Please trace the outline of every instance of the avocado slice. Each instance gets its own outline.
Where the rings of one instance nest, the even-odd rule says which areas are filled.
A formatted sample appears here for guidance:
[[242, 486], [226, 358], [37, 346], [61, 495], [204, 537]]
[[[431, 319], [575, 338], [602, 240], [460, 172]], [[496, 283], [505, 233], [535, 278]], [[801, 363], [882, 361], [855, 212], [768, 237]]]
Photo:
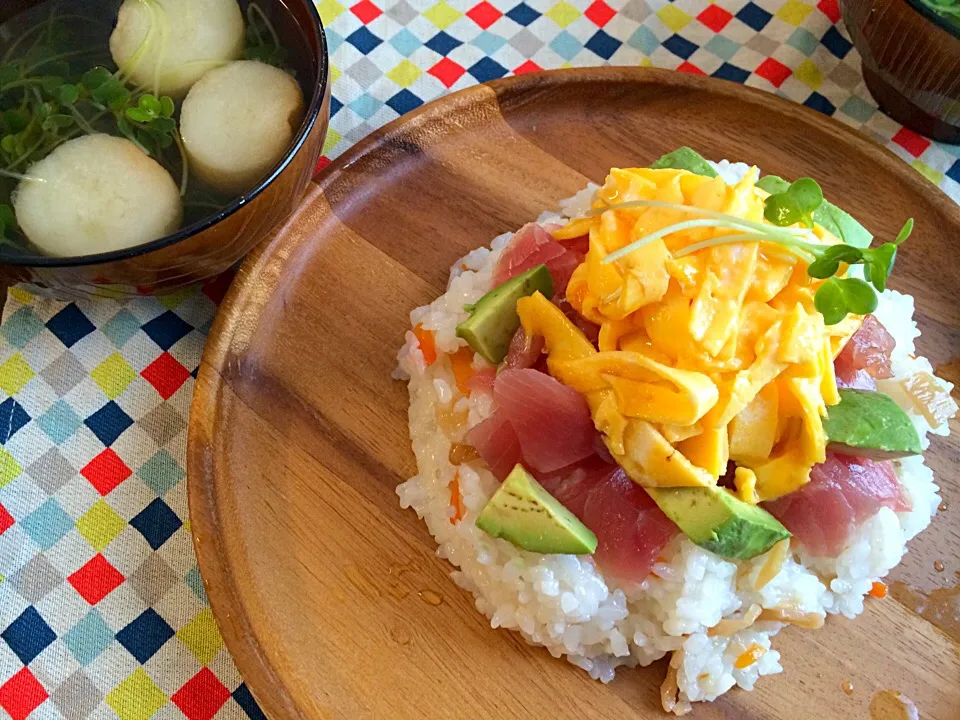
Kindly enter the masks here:
[[791, 536], [790, 532], [768, 512], [761, 507], [743, 502], [726, 489], [718, 486], [707, 487], [645, 488], [649, 494], [668, 517], [673, 520], [693, 543], [724, 558], [739, 559], [750, 559], [767, 551], [778, 541]]
[[694, 174], [713, 178], [718, 176], [716, 172], [704, 157], [689, 147], [684, 146], [663, 156], [651, 165], [649, 169], [671, 169], [686, 170]]
[[920, 454], [922, 450], [919, 437], [914, 425], [905, 411], [900, 408], [892, 398], [879, 392], [855, 389], [839, 389], [840, 403], [828, 408], [828, 415], [823, 421], [829, 449], [841, 454], [850, 454], [877, 460], [893, 459]]
[[595, 552], [598, 542], [595, 534], [557, 500], [547, 492], [524, 467], [518, 463], [488, 502], [479, 515], [476, 522], [478, 528], [492, 537], [502, 538], [521, 549], [544, 554], [591, 554]]
[[[872, 234], [850, 215], [825, 199], [813, 214], [813, 220], [845, 243], [862, 249], [869, 247], [873, 239]], [[757, 182], [756, 186], [771, 194], [776, 194], [784, 191], [792, 184], [782, 178], [774, 175], [766, 175]]]
[[521, 323], [515, 306], [518, 300], [539, 291], [549, 298], [553, 296], [553, 280], [546, 265], [539, 265], [507, 281], [483, 296], [473, 307], [470, 317], [456, 327], [456, 335], [466, 340], [472, 349], [494, 365], [498, 364], [506, 357], [510, 343]]

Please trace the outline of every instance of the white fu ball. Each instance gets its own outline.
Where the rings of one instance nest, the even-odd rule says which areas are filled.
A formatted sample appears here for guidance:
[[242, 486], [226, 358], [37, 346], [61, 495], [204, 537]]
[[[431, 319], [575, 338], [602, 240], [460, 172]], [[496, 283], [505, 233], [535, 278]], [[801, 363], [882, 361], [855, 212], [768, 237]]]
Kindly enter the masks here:
[[120, 250], [150, 242], [176, 231], [181, 225], [183, 212], [179, 189], [168, 171], [126, 139], [99, 134], [71, 140], [31, 167], [15, 193], [14, 208], [19, 226], [34, 245], [45, 254], [59, 257], [80, 256]]
[[110, 47], [113, 59], [122, 72], [136, 84], [158, 94], [182, 97], [207, 71], [242, 57], [245, 43], [245, 26], [243, 16], [236, 0], [125, 0], [120, 9], [116, 26], [110, 38]]
[[199, 178], [222, 191], [239, 194], [249, 191], [281, 160], [290, 147], [304, 115], [304, 98], [301, 88], [291, 75], [270, 65], [255, 61], [239, 61], [209, 72], [193, 87], [182, 105], [180, 130], [192, 171]]

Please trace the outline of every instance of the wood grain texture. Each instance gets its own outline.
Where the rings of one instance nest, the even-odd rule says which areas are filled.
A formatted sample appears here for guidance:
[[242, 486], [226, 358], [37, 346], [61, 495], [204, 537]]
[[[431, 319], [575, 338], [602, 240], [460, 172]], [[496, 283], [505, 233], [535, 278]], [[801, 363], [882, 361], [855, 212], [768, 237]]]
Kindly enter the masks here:
[[[893, 234], [909, 214], [917, 218], [916, 230], [898, 262], [894, 285], [916, 295], [924, 335], [919, 349], [937, 365], [950, 363], [960, 351], [960, 267], [956, 261], [960, 209], [896, 157], [831, 120], [771, 96], [723, 82], [647, 69], [597, 69], [524, 76], [457, 93], [391, 124], [335, 161], [289, 223], [245, 263], [217, 318], [201, 365], [191, 419], [188, 466], [192, 526], [202, 574], [225, 639], [250, 687], [271, 718], [659, 718], [659, 687], [665, 667], [623, 672], [607, 687], [505, 631], [494, 631], [447, 575], [452, 568], [434, 556], [434, 543], [413, 512], [399, 509], [394, 487], [416, 471], [406, 428], [407, 388], [390, 378], [411, 310], [442, 293], [453, 260], [528, 220], [616, 166], [643, 165], [684, 143], [710, 157], [744, 159], [789, 178], [810, 175], [876, 233]], [[870, 697], [878, 689], [895, 688], [916, 701], [924, 718], [946, 720], [960, 716], [960, 659], [956, 626], [909, 610], [928, 590], [956, 585], [960, 562], [960, 453], [956, 439], [936, 442], [928, 455], [950, 507], [916, 543], [896, 573], [903, 600], [872, 601], [857, 622], [833, 618], [817, 633], [788, 629], [775, 639], [787, 673], [760, 681], [754, 693], [735, 691], [695, 710], [697, 718], [867, 717]], [[422, 601], [423, 589], [444, 597], [439, 607]], [[848, 679], [856, 686], [851, 698], [840, 689]]]

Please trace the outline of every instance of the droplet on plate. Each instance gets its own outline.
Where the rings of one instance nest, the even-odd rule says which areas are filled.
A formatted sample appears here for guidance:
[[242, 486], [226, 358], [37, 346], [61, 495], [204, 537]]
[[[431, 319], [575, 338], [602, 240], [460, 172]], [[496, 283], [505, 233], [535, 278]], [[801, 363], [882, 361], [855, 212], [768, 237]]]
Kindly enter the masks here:
[[936, 560], [934, 563], [934, 568], [936, 572], [943, 572], [945, 568], [944, 563], [940, 560]]
[[848, 680], [842, 683], [841, 687], [844, 693], [849, 696], [852, 696], [854, 692], [854, 685], [852, 681]]
[[870, 714], [871, 720], [919, 720], [919, 713], [915, 703], [898, 691], [890, 690], [882, 690], [873, 697], [870, 704]]
[[443, 602], [443, 597], [434, 591], [426, 589], [419, 591], [418, 594], [423, 601], [429, 605], [434, 606], [440, 606]]
[[938, 506], [938, 510], [942, 512], [947, 510], [948, 505], [946, 501], [942, 501]]

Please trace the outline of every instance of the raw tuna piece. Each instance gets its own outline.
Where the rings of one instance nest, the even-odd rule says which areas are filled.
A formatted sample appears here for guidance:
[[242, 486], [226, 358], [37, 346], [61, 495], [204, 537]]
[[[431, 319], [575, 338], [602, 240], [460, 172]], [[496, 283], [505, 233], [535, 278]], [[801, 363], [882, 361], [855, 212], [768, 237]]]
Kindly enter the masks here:
[[810, 552], [817, 556], [836, 557], [842, 552], [850, 536], [857, 527], [886, 506], [898, 512], [910, 509], [897, 478], [891, 461], [875, 462], [868, 459], [829, 453], [825, 462], [813, 468], [809, 483], [793, 493], [764, 504], [765, 508], [781, 521]]
[[544, 347], [544, 338], [538, 335], [529, 339], [521, 326], [514, 335], [504, 362], [507, 369], [526, 369], [534, 367], [541, 358]]
[[874, 316], [866, 315], [860, 328], [851, 338], [834, 362], [838, 385], [854, 388], [858, 370], [864, 370], [874, 379], [892, 378], [890, 355], [896, 344], [894, 339]]
[[553, 278], [555, 295], [563, 295], [573, 271], [584, 260], [581, 255], [569, 250], [559, 243], [542, 227], [534, 222], [521, 228], [513, 237], [503, 252], [494, 270], [492, 281], [495, 288], [507, 280], [539, 265], [546, 264]]
[[520, 442], [516, 433], [502, 410], [497, 410], [489, 417], [471, 429], [466, 436], [467, 442], [475, 448], [486, 463], [495, 477], [502, 482], [518, 463], [522, 461]]
[[596, 432], [585, 398], [578, 392], [564, 385], [549, 375], [532, 369], [508, 369], [499, 373], [495, 382], [494, 395], [499, 411], [511, 424], [519, 440], [525, 465], [530, 469], [542, 472], [559, 470], [594, 454], [594, 440]]
[[847, 373], [847, 376], [842, 378], [837, 374], [836, 383], [838, 388], [848, 388], [875, 391], [877, 387], [874, 379], [866, 369], [861, 369], [851, 373]]
[[544, 487], [593, 531], [599, 540], [594, 559], [603, 571], [627, 583], [640, 583], [645, 579], [665, 546], [679, 531], [643, 489], [628, 478], [622, 469], [595, 456], [573, 470], [539, 479]]
[[558, 242], [568, 249], [581, 254], [582, 255], [586, 255], [589, 250], [589, 235], [584, 235], [579, 237], [570, 239], [556, 240]]
[[466, 384], [471, 394], [478, 392], [492, 394], [494, 385], [496, 378], [496, 369], [491, 367], [476, 371], [467, 381]]

